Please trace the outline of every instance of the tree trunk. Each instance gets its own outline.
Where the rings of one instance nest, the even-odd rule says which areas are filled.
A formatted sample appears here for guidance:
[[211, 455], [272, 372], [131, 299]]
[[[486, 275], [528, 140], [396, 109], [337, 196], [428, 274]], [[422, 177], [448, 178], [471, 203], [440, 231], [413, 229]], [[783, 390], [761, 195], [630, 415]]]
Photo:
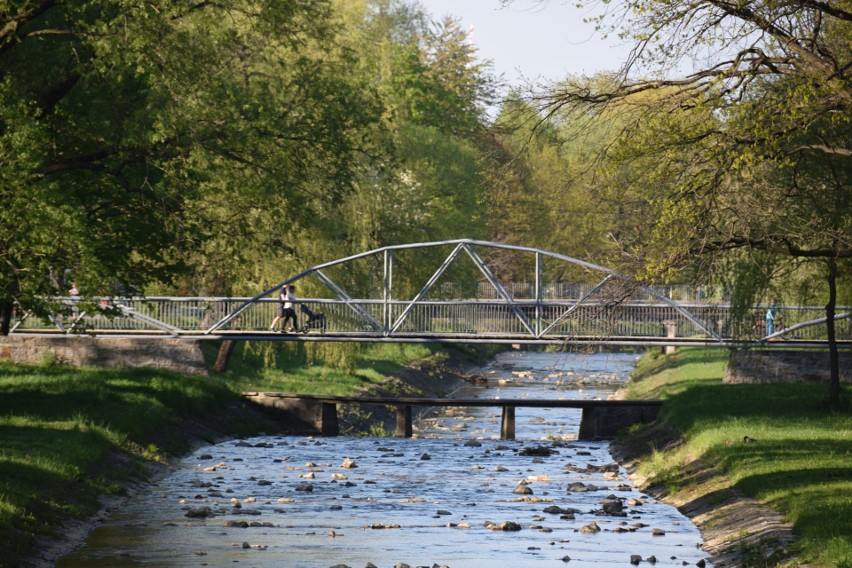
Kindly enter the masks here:
[[836, 287], [837, 269], [837, 264], [835, 258], [829, 258], [828, 263], [829, 275], [828, 273], [829, 294], [829, 298], [826, 308], [826, 321], [828, 338], [830, 370], [829, 405], [833, 408], [839, 407], [840, 399], [840, 385], [839, 358], [836, 337], [835, 320], [837, 291]]
[[11, 326], [12, 316], [14, 305], [12, 301], [5, 299], [0, 299], [0, 336], [8, 336], [10, 332]]
[[231, 340], [224, 340], [221, 344], [218, 353], [216, 361], [214, 365], [214, 372], [219, 373], [223, 373], [227, 370], [231, 356], [235, 346], [235, 341]]

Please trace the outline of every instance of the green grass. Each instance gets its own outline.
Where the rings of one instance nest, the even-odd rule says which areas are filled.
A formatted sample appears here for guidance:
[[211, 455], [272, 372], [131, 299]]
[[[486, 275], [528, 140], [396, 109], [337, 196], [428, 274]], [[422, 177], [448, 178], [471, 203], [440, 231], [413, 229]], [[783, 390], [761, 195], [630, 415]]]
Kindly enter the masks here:
[[97, 510], [99, 493], [118, 493], [122, 481], [140, 472], [131, 465], [127, 469], [109, 468], [109, 457], [116, 452], [124, 452], [142, 459], [158, 459], [161, 451], [180, 452], [188, 448], [177, 439], [164, 437], [161, 433], [183, 416], [198, 416], [236, 398], [221, 382], [149, 370], [112, 371], [55, 367], [30, 367], [0, 363], [0, 544], [0, 564], [14, 566], [29, 552], [36, 536], [54, 531], [63, 518], [88, 516]]
[[[365, 347], [349, 344], [282, 345], [265, 342], [240, 342], [235, 348], [228, 370], [221, 376], [234, 392], [260, 390], [329, 395], [346, 395], [380, 386], [385, 382], [387, 376], [399, 371], [409, 362], [439, 356], [442, 350], [430, 345], [381, 344]], [[205, 345], [207, 361], [215, 360], [216, 345]]]
[[[671, 356], [652, 355], [645, 358], [637, 369], [627, 394], [634, 398], [662, 398], [667, 400], [660, 415], [667, 425], [683, 436], [685, 443], [672, 450], [658, 453], [641, 468], [642, 473], [663, 482], [674, 491], [691, 489], [680, 475], [683, 467], [696, 458], [722, 467], [730, 486], [775, 508], [790, 520], [798, 537], [797, 552], [803, 561], [815, 566], [852, 568], [852, 417], [848, 403], [839, 410], [827, 410], [828, 385], [809, 384], [722, 385], [727, 352], [722, 350], [683, 349]], [[843, 401], [852, 399], [852, 387], [844, 385]], [[756, 439], [754, 443], [743, 443], [744, 436]]]
[[[89, 517], [98, 511], [100, 494], [121, 494], [123, 482], [145, 477], [144, 462], [188, 452], [187, 426], [204, 425], [193, 432], [195, 436], [229, 436], [238, 437], [276, 429], [276, 425], [231, 411], [240, 404], [239, 393], [245, 390], [283, 391], [322, 394], [349, 394], [383, 385], [390, 375], [411, 361], [442, 356], [445, 350], [427, 346], [382, 345], [370, 348], [301, 347], [240, 343], [235, 350], [227, 373], [207, 377], [189, 376], [153, 369], [79, 369], [52, 365], [28, 366], [0, 362], [0, 567], [17, 566], [32, 552], [37, 536], [59, 533], [63, 519]], [[323, 357], [340, 360], [341, 365], [327, 366], [317, 363]], [[206, 359], [215, 361], [216, 345], [206, 346]]]

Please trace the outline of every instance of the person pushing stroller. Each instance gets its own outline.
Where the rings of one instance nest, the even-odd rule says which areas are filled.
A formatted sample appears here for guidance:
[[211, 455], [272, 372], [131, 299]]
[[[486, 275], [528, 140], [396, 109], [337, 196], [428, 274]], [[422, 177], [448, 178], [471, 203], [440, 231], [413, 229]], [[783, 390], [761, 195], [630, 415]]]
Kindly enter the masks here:
[[[277, 314], [270, 326], [268, 331], [275, 331], [279, 322], [283, 320], [283, 325], [284, 329], [278, 330], [281, 332], [294, 333], [298, 328], [297, 317], [295, 308], [296, 298], [293, 292], [296, 288], [295, 285], [283, 284], [279, 292], [279, 301], [277, 310]], [[288, 328], [288, 322], [290, 322], [290, 326]]]

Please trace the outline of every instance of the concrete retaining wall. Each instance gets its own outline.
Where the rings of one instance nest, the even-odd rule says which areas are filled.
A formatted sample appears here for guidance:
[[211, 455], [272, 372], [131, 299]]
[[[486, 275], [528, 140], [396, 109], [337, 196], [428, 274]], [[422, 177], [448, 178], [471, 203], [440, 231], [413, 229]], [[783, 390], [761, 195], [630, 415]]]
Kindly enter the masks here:
[[270, 396], [257, 392], [242, 393], [244, 398], [272, 412], [276, 417], [293, 429], [301, 432], [318, 434], [322, 432], [323, 422], [322, 402], [295, 398], [285, 398]]
[[612, 439], [623, 429], [638, 423], [648, 424], [654, 421], [659, 413], [659, 406], [643, 405], [638, 400], [636, 406], [612, 407], [594, 407], [584, 408], [578, 435], [578, 440], [589, 440]]
[[[756, 383], [807, 382], [828, 382], [830, 377], [829, 364], [829, 355], [827, 351], [780, 350], [768, 351], [739, 350], [733, 351], [725, 371], [724, 382], [732, 384]], [[852, 383], [852, 353], [841, 350], [839, 363], [841, 382]]]
[[0, 337], [0, 360], [10, 360], [18, 363], [33, 364], [53, 363], [78, 367], [90, 366], [103, 367], [151, 367], [170, 370], [182, 373], [207, 375], [206, 365], [198, 342], [177, 339], [157, 338], [126, 338], [92, 337], [84, 335], [71, 335], [62, 337], [10, 336]]

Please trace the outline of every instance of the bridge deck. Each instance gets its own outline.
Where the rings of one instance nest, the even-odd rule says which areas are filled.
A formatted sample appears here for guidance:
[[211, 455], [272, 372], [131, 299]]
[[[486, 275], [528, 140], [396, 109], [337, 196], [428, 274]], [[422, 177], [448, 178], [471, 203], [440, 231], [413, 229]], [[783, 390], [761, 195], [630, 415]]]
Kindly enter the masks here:
[[[753, 347], [768, 348], [825, 349], [828, 343], [822, 339], [802, 339], [781, 337], [773, 340], [724, 338], [720, 340], [704, 337], [618, 336], [599, 337], [568, 335], [537, 337], [509, 334], [423, 333], [399, 333], [389, 336], [374, 332], [337, 332], [281, 333], [265, 331], [237, 330], [220, 330], [212, 334], [196, 331], [182, 331], [178, 333], [171, 333], [159, 330], [86, 330], [75, 334], [80, 336], [142, 337], [149, 336], [188, 340], [208, 341], [212, 340], [310, 342], [433, 343], [471, 343], [537, 345], [583, 345], [596, 346], [603, 345], [633, 347], [694, 346], [732, 348], [748, 348]], [[66, 336], [54, 330], [27, 330], [16, 335]], [[852, 349], [852, 340], [841, 339], [836, 342], [839, 349]]]

